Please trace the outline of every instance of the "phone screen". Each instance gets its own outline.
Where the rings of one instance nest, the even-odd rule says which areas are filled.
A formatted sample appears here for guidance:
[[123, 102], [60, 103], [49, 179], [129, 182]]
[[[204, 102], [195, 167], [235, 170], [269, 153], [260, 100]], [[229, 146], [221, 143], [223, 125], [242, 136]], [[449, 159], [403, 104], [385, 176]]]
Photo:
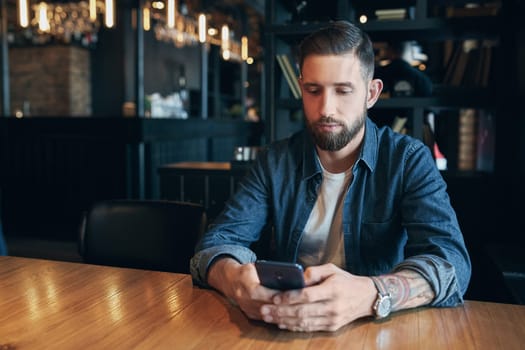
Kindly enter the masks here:
[[269, 288], [274, 289], [282, 290], [299, 289], [304, 288], [305, 284], [304, 279], [304, 271], [301, 265], [294, 263], [272, 261], [258, 260], [255, 265], [261, 284]]

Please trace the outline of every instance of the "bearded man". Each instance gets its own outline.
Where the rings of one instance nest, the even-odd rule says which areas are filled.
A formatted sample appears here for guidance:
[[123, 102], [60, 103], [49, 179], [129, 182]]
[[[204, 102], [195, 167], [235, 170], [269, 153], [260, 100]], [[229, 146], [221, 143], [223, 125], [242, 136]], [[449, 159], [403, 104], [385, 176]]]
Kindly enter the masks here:
[[[357, 319], [370, 316], [384, 318], [394, 311], [426, 305], [439, 307], [461, 305], [470, 278], [471, 264], [457, 220], [446, 190], [446, 185], [427, 147], [417, 139], [393, 132], [389, 127], [378, 128], [368, 117], [367, 112], [377, 101], [383, 86], [382, 80], [374, 79], [374, 51], [368, 35], [349, 22], [337, 21], [307, 36], [299, 46], [300, 82], [306, 129], [267, 146], [257, 159], [222, 212], [208, 229], [198, 244], [190, 265], [194, 283], [216, 289], [237, 305], [249, 318], [266, 322], [291, 331], [334, 331]], [[285, 291], [271, 289], [261, 285], [254, 263], [259, 258], [251, 248], [257, 241], [266, 240], [271, 233], [272, 248], [268, 259], [298, 263], [305, 267], [305, 288]]]

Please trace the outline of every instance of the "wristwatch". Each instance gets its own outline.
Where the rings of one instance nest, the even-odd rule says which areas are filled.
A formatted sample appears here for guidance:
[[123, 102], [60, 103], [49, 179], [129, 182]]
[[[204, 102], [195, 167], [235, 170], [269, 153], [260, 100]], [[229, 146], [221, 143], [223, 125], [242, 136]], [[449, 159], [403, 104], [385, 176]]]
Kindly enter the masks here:
[[389, 316], [391, 312], [392, 308], [392, 301], [390, 293], [384, 289], [382, 283], [375, 277], [371, 277], [378, 292], [377, 298], [374, 303], [373, 308], [375, 315], [375, 319], [383, 319]]

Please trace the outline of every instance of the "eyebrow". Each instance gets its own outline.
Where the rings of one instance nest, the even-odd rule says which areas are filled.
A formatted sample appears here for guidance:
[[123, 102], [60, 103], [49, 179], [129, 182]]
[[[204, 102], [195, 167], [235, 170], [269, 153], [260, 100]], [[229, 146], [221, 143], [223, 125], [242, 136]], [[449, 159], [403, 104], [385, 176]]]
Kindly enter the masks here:
[[[349, 82], [337, 82], [333, 84], [330, 84], [330, 86], [338, 87], [355, 88], [355, 86], [353, 83]], [[305, 82], [302, 84], [306, 87], [313, 87], [324, 86], [323, 84], [312, 82]]]

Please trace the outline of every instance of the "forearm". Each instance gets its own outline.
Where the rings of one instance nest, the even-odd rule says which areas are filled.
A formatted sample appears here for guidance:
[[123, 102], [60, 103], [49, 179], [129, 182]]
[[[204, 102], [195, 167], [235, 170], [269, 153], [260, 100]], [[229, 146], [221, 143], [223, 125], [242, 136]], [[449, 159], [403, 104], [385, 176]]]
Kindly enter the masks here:
[[242, 265], [232, 257], [224, 256], [218, 258], [210, 267], [208, 271], [207, 280], [208, 285], [215, 289], [219, 291], [227, 297], [232, 298], [230, 288], [227, 287], [232, 285], [231, 280], [232, 275], [235, 274], [235, 269]]
[[429, 254], [422, 254], [424, 255], [413, 256], [404, 260], [403, 262], [394, 267], [393, 272], [406, 271], [412, 271], [417, 273], [425, 279], [430, 285], [435, 295], [430, 305], [440, 307], [455, 306], [463, 302], [462, 293], [463, 284], [468, 282], [468, 277], [470, 273], [468, 262], [464, 264], [453, 256], [447, 256], [454, 264], [442, 257]]
[[430, 285], [419, 273], [408, 270], [401, 270], [392, 274], [382, 275], [376, 277], [376, 282], [381, 284], [384, 290], [388, 291], [392, 299], [392, 310], [394, 311], [412, 308], [424, 305], [431, 303], [435, 296], [435, 293]]
[[215, 246], [205, 249], [199, 251], [191, 258], [190, 269], [194, 282], [198, 285], [204, 287], [211, 287], [208, 280], [213, 264], [226, 257], [229, 256], [240, 263], [245, 264], [256, 261], [256, 254], [248, 248], [236, 245], [230, 244], [228, 245], [221, 245]]

